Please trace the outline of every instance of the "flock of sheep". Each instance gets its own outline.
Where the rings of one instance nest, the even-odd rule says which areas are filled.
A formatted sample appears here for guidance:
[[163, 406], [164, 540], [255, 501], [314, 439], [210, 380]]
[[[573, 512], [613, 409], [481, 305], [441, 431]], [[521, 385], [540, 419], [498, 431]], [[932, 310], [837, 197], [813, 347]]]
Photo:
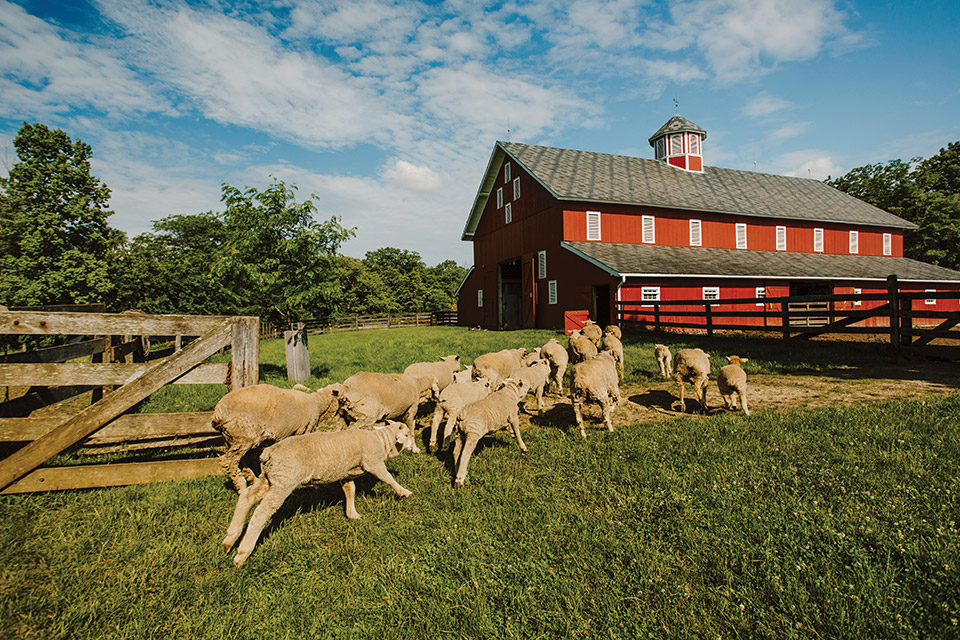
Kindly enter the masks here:
[[[586, 438], [582, 407], [589, 402], [599, 405], [608, 430], [613, 432], [612, 413], [621, 401], [619, 383], [625, 372], [620, 328], [612, 324], [604, 330], [589, 320], [581, 330], [572, 331], [567, 349], [554, 338], [529, 353], [524, 347], [479, 355], [470, 367], [461, 371], [460, 357], [452, 354], [437, 361], [410, 364], [402, 373], [361, 372], [311, 393], [301, 387], [288, 390], [262, 384], [231, 391], [216, 405], [211, 422], [227, 443], [220, 463], [240, 495], [222, 547], [228, 553], [244, 533], [232, 563], [240, 567], [252, 551], [266, 523], [298, 485], [340, 482], [344, 494], [348, 519], [360, 519], [354, 505], [355, 479], [368, 472], [392, 487], [400, 498], [412, 493], [398, 484], [386, 468], [384, 462], [404, 450], [418, 452], [415, 418], [423, 401], [436, 401], [427, 450], [443, 450], [449, 437], [453, 437], [454, 488], [463, 487], [470, 458], [482, 437], [509, 427], [522, 451], [528, 451], [520, 434], [519, 411], [529, 393], [535, 397], [538, 414], [544, 409], [543, 395], [553, 387], [561, 397], [566, 370], [571, 367], [570, 397], [581, 436]], [[706, 385], [710, 369], [708, 354], [699, 349], [681, 349], [674, 359], [667, 346], [657, 345], [654, 352], [664, 379], [672, 376], [679, 386], [681, 411], [684, 404], [684, 382], [692, 383], [697, 400], [706, 408]], [[746, 376], [739, 364], [747, 360], [730, 355], [730, 364], [721, 369], [716, 380], [727, 407], [734, 410], [736, 397], [747, 415]], [[245, 462], [247, 457], [272, 441], [261, 453], [259, 477]], [[336, 420], [333, 430], [317, 431], [320, 425]], [[244, 532], [247, 513], [259, 503], [248, 523]]]

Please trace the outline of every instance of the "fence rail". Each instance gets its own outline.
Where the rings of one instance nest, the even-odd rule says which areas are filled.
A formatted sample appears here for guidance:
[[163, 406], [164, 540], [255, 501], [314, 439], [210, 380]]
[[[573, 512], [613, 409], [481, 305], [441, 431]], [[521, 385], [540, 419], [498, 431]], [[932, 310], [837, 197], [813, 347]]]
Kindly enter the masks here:
[[[816, 295], [702, 300], [666, 300], [617, 302], [618, 321], [623, 325], [656, 329], [698, 329], [710, 335], [715, 331], [734, 331], [780, 332], [784, 338], [804, 339], [823, 334], [869, 334], [887, 336], [894, 347], [923, 346], [936, 339], [960, 341], [960, 330], [954, 330], [960, 322], [960, 311], [914, 309], [914, 301], [960, 300], [960, 292], [900, 291], [896, 277], [891, 276], [888, 280], [888, 289], [886, 293]], [[882, 319], [879, 326], [854, 326], [873, 319]], [[860, 307], [875, 303], [871, 308], [840, 308], [837, 303], [845, 303]], [[947, 348], [960, 353], [960, 345], [942, 345]], [[740, 320], [759, 320], [754, 323], [736, 321]]]
[[[309, 333], [326, 333], [342, 331], [354, 331], [364, 329], [381, 329], [423, 326], [456, 326], [458, 322], [457, 311], [446, 311], [442, 312], [417, 312], [394, 314], [356, 315], [304, 320], [303, 324]], [[261, 330], [261, 337], [278, 337], [282, 335], [284, 328], [264, 323]]]

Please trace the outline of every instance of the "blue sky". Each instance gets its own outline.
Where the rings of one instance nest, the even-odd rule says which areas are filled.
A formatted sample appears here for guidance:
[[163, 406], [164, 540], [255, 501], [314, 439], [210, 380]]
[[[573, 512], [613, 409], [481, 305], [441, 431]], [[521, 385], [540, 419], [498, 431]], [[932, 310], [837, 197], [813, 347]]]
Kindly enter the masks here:
[[110, 224], [132, 235], [152, 230], [152, 222], [168, 215], [220, 210], [220, 183], [264, 189], [273, 176], [298, 187], [298, 202], [315, 194], [321, 220], [335, 215], [358, 232], [341, 250], [355, 257], [385, 246], [417, 251], [430, 266], [447, 259], [472, 264], [472, 247], [459, 239], [495, 141], [502, 140], [652, 158], [647, 138], [677, 111], [707, 131], [703, 157], [709, 165], [823, 179], [866, 164], [931, 155], [960, 137], [960, 3], [955, 0], [900, 1], [764, 0], [575, 0], [410, 2], [378, 0], [253, 2], [108, 0], [0, 1], [0, 176], [17, 159], [11, 141], [24, 120], [59, 128], [93, 146], [95, 174], [112, 189]]

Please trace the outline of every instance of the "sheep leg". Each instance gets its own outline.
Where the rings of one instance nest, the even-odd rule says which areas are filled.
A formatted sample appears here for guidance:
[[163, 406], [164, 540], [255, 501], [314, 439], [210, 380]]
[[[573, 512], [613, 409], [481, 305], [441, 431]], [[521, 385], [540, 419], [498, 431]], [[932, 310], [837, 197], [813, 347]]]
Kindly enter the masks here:
[[348, 519], [359, 520], [360, 516], [355, 509], [355, 484], [353, 480], [344, 480], [340, 482], [345, 498], [345, 514]]
[[695, 393], [701, 405], [703, 411], [707, 411], [708, 408], [706, 398], [708, 378], [704, 377], [703, 379], [699, 380], [695, 383]]
[[220, 457], [220, 467], [229, 477], [238, 493], [248, 486], [248, 482], [240, 467], [240, 463], [242, 458], [251, 448], [245, 444], [231, 443]]
[[439, 449], [443, 449], [449, 436], [454, 432], [454, 427], [458, 413], [456, 412], [451, 412], [447, 414], [447, 419], [445, 423], [440, 444]]
[[544, 405], [543, 397], [544, 393], [544, 388], [540, 386], [536, 391], [537, 408], [538, 416], [542, 414], [543, 409]]
[[386, 467], [383, 461], [371, 464], [363, 464], [362, 468], [376, 477], [383, 482], [387, 484], [396, 492], [399, 497], [406, 498], [413, 493], [403, 487], [395, 480]]
[[236, 507], [225, 537], [222, 542], [223, 551], [228, 553], [242, 533], [244, 524], [249, 511], [256, 503], [260, 501], [269, 487], [264, 475], [253, 484], [240, 490]]
[[512, 430], [516, 438], [521, 451], [526, 452], [528, 450], [525, 444], [522, 439], [520, 432], [519, 415], [512, 415], [508, 420]]
[[608, 396], [600, 399], [601, 408], [602, 408], [604, 422], [606, 423], [609, 432], [613, 432], [614, 428], [612, 422], [613, 405], [614, 399]]
[[676, 379], [677, 383], [679, 388], [679, 400], [674, 402], [671, 406], [671, 408], [675, 409], [679, 407], [680, 412], [685, 412], [685, 392], [684, 383], [682, 379]]
[[460, 455], [463, 447], [463, 442], [466, 436], [462, 433], [458, 433], [456, 437], [454, 444], [453, 455], [453, 460], [454, 468], [456, 468], [459, 462]]
[[467, 466], [472, 455], [480, 439], [479, 434], [470, 433], [467, 434], [459, 457], [457, 474], [453, 486], [455, 489], [463, 486], [467, 473]]
[[[431, 434], [427, 449], [429, 451], [435, 450], [437, 442], [438, 432], [441, 422], [443, 423], [444, 411], [439, 401], [437, 402], [431, 425]], [[441, 440], [440, 447], [442, 448], [443, 444], [443, 440]]]
[[420, 453], [421, 451], [416, 443], [416, 425], [415, 420], [419, 407], [419, 402], [415, 402], [407, 411], [405, 415], [405, 422], [410, 431], [413, 442], [413, 453]]
[[586, 439], [587, 435], [585, 429], [584, 422], [582, 414], [582, 402], [579, 402], [575, 399], [573, 399], [572, 404], [575, 415], [576, 423], [579, 427], [581, 436]]
[[751, 415], [747, 405], [747, 399], [746, 394], [744, 389], [740, 389], [737, 393], [738, 393], [740, 400], [740, 404], [744, 414], [747, 415]]
[[286, 499], [299, 484], [292, 483], [288, 485], [271, 485], [260, 503], [255, 510], [251, 518], [233, 561], [235, 567], [241, 566], [249, 556], [258, 541], [263, 529], [270, 518], [280, 507]]

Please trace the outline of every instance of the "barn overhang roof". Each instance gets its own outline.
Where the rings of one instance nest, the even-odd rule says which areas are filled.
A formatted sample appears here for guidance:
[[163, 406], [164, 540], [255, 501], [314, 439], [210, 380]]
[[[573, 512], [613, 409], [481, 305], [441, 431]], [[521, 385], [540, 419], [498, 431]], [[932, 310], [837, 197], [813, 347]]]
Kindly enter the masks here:
[[901, 282], [915, 282], [960, 284], [960, 272], [903, 257], [825, 254], [727, 249], [696, 247], [679, 247], [636, 244], [571, 241], [561, 243], [562, 247], [616, 277], [647, 277], [738, 278], [763, 279], [885, 281], [889, 275], [896, 275]]

